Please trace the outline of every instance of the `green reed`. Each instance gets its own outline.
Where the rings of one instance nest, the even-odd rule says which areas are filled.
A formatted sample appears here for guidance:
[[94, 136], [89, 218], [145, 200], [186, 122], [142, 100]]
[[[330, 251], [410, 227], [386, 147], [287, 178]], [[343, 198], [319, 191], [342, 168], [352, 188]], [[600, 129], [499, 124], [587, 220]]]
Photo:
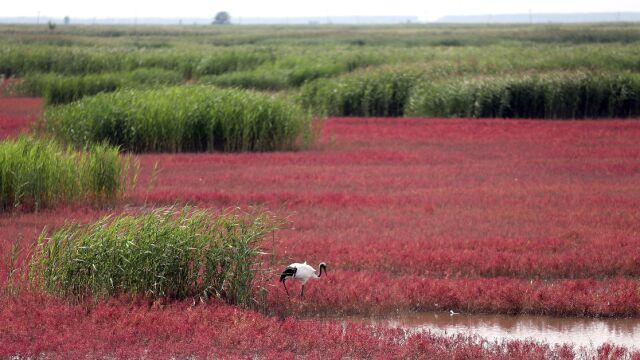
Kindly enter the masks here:
[[27, 75], [19, 87], [19, 92], [32, 96], [43, 96], [47, 104], [63, 104], [103, 92], [112, 92], [122, 87], [135, 88], [148, 87], [162, 85], [178, 84], [184, 81], [181, 75], [175, 71], [153, 68], [141, 68], [128, 72], [90, 74], [73, 76], [50, 73], [45, 74], [37, 73]]
[[552, 73], [537, 75], [527, 75], [519, 77], [499, 77], [465, 78], [449, 81], [422, 82], [416, 89], [409, 102], [407, 115], [414, 116], [441, 117], [487, 117], [510, 118], [545, 118], [568, 119], [597, 118], [626, 118], [640, 116], [640, 75], [631, 73], [606, 74], [598, 73]]
[[150, 151], [184, 152], [189, 151], [266, 151], [294, 149], [304, 144], [310, 130], [310, 120], [299, 107], [283, 98], [249, 91], [230, 89], [220, 89], [208, 86], [184, 86], [142, 90], [123, 90], [112, 93], [96, 95], [71, 104], [49, 109], [45, 114], [45, 124], [49, 131], [66, 141], [75, 144], [86, 144], [106, 141], [111, 144], [120, 146], [126, 150], [139, 152]]
[[63, 202], [82, 201], [108, 202], [117, 199], [128, 189], [134, 186], [137, 172], [137, 163], [129, 156], [120, 155], [117, 147], [100, 144], [86, 147], [84, 151], [76, 151], [71, 148], [64, 147], [51, 140], [22, 137], [14, 140], [7, 140], [0, 142], [0, 210], [8, 210], [18, 207], [37, 209]]
[[242, 212], [236, 209], [219, 212], [188, 207], [179, 208], [169, 207], [132, 215], [110, 215], [88, 225], [69, 224], [48, 234], [44, 232], [39, 238], [35, 252], [30, 262], [28, 275], [33, 284], [48, 292], [71, 299], [98, 298], [124, 294], [142, 294], [151, 298], [166, 298], [173, 299], [219, 297], [232, 304], [251, 306], [255, 304], [258, 288], [265, 262], [263, 244], [266, 235], [276, 230], [277, 225], [272, 216], [263, 211]]

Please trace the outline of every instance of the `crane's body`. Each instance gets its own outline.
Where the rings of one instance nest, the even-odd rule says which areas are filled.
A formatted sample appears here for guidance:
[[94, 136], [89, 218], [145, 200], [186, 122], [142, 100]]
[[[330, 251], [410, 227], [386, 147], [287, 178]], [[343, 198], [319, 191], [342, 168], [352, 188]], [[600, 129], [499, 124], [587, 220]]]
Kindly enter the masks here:
[[303, 263], [293, 263], [286, 267], [282, 273], [280, 277], [280, 282], [282, 282], [288, 295], [289, 294], [285, 283], [287, 277], [291, 277], [301, 282], [302, 286], [301, 295], [302, 298], [304, 295], [304, 285], [311, 279], [319, 279], [323, 275], [323, 270], [326, 275], [326, 263], [320, 263], [319, 268], [319, 275], [316, 274], [316, 270], [305, 262]]
[[308, 280], [313, 279], [318, 279], [319, 276], [315, 274], [316, 270], [305, 262], [301, 264], [299, 263], [294, 263], [288, 266], [293, 267], [297, 269], [293, 277], [295, 279], [299, 281], [304, 285]]

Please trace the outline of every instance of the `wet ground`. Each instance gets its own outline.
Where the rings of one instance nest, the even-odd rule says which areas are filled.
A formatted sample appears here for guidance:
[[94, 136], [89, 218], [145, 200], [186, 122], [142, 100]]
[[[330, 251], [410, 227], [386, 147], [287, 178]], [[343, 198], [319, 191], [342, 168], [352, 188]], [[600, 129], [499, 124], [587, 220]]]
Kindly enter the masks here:
[[435, 334], [456, 335], [454, 334], [476, 335], [491, 341], [514, 340], [523, 340], [527, 339], [552, 344], [561, 344], [566, 343], [576, 346], [597, 347], [605, 343], [609, 343], [622, 346], [636, 350], [640, 350], [640, 319], [584, 318], [537, 316], [533, 315], [521, 315], [515, 316], [495, 314], [457, 314], [453, 315], [443, 312], [426, 312], [424, 313], [409, 313], [390, 318], [351, 318], [356, 321], [370, 321], [377, 324], [384, 323], [396, 327], [401, 327], [411, 331], [422, 332], [430, 331]]

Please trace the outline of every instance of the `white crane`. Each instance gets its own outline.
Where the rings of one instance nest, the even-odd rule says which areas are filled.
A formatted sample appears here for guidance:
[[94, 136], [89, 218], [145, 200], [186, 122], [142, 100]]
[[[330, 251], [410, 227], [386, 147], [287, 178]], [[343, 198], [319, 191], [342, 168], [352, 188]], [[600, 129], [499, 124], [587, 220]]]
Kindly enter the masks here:
[[294, 263], [287, 266], [280, 276], [280, 281], [283, 285], [288, 296], [289, 296], [288, 290], [285, 283], [287, 277], [291, 277], [301, 282], [302, 286], [301, 295], [302, 298], [304, 295], [304, 286], [308, 280], [313, 279], [319, 279], [322, 275], [324, 270], [325, 275], [327, 271], [327, 265], [323, 262], [319, 264], [319, 275], [316, 275], [316, 270], [305, 262], [303, 263]]

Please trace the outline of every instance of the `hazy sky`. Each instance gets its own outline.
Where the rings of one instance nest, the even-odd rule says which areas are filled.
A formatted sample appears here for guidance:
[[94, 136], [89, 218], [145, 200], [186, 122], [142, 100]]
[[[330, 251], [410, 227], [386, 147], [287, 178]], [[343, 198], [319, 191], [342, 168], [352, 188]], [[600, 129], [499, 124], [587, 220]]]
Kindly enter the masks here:
[[342, 0], [274, 0], [270, 1], [258, 0], [188, 0], [172, 1], [150, 0], [115, 0], [103, 1], [81, 0], [2, 0], [3, 4], [0, 8], [0, 17], [9, 16], [36, 16], [39, 11], [41, 16], [62, 17], [66, 15], [73, 17], [99, 18], [112, 17], [169, 17], [173, 18], [188, 17], [206, 18], [214, 16], [217, 11], [225, 10], [231, 14], [232, 18], [247, 17], [343, 16], [410, 15], [417, 16], [423, 20], [434, 20], [445, 15], [474, 15], [516, 13], [526, 13], [531, 9], [533, 13], [554, 12], [597, 12], [640, 11], [640, 0], [531, 0], [527, 1], [507, 0], [448, 0], [443, 1], [393, 0], [346, 1]]

